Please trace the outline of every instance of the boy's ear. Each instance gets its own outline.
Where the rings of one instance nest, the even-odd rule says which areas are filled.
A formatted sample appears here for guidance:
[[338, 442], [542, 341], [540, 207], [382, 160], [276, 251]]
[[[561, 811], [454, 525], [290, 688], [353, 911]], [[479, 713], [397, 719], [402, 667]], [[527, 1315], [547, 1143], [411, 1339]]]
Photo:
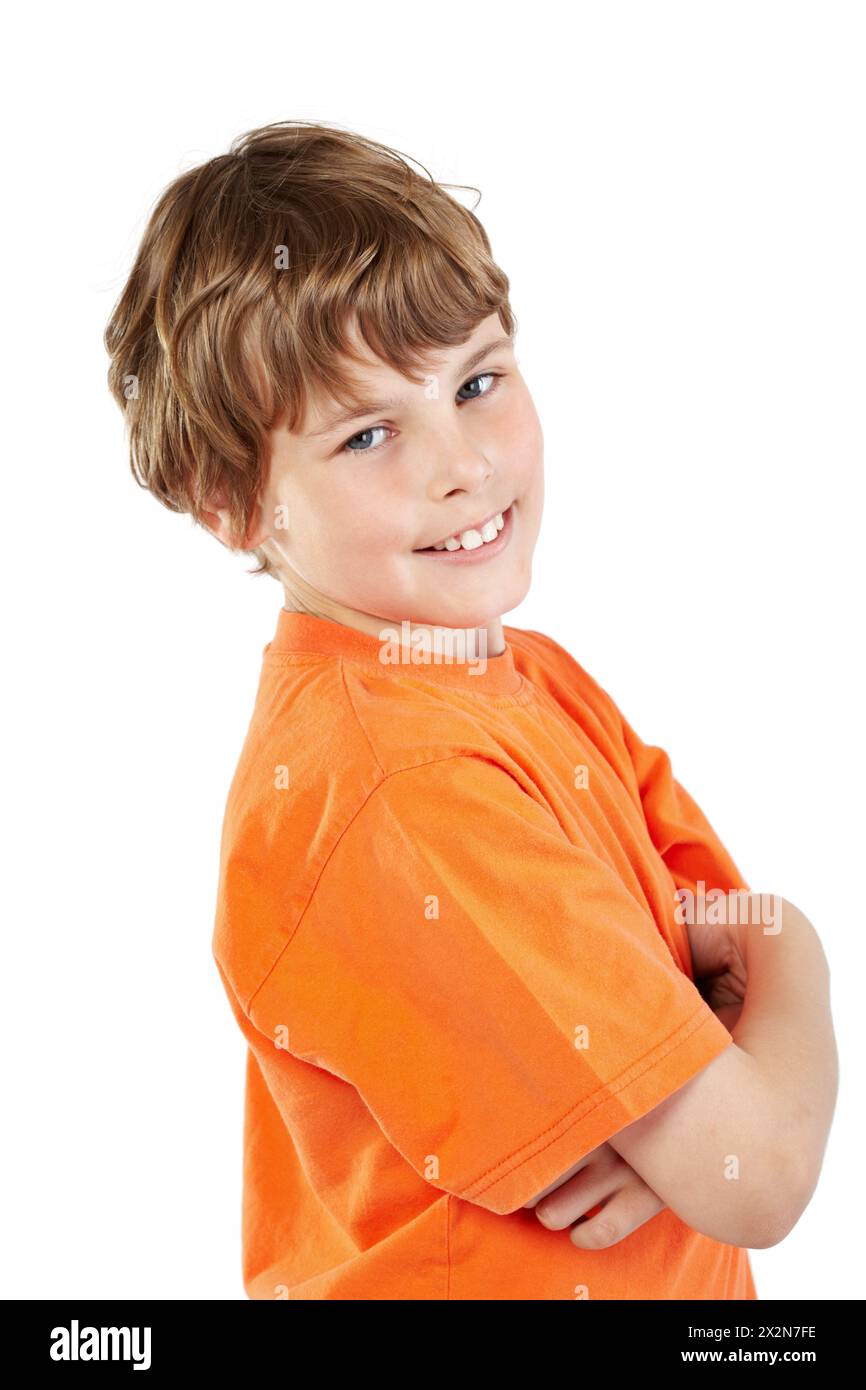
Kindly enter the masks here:
[[226, 546], [232, 549], [252, 550], [267, 538], [267, 531], [263, 524], [259, 508], [251, 520], [243, 544], [239, 547], [232, 546], [230, 539], [230, 519], [225, 494], [221, 491], [208, 496], [206, 507], [202, 509], [201, 516], [202, 522], [212, 534]]
[[203, 525], [219, 540], [225, 545], [229, 545], [229, 514], [225, 504], [225, 499], [222, 493], [211, 494], [206, 500], [207, 504], [201, 511], [201, 520]]

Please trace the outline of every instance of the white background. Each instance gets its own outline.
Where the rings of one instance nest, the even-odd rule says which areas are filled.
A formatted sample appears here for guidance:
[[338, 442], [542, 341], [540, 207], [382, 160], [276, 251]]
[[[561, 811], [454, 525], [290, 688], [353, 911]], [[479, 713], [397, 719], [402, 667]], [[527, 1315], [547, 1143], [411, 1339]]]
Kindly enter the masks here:
[[241, 1124], [245, 1049], [210, 955], [222, 812], [283, 591], [134, 485], [127, 462], [121, 414], [107, 392], [102, 334], [155, 199], [170, 180], [256, 125], [299, 117], [340, 124], [401, 149], [443, 181], [475, 185], [495, 256], [510, 278], [520, 361], [546, 436], [546, 508], [530, 596], [505, 621], [554, 635], [613, 696], [645, 741], [661, 744], [755, 889], [784, 893], [814, 920], [829, 956], [842, 1081], [819, 1189], [783, 1244], [751, 1255], [759, 1298], [863, 1298], [863, 592], [866, 54], [864, 6], [842, 2], [601, 4], [367, 6], [167, 5], [43, 9], [15, 22], [4, 90], [4, 597], [6, 601], [3, 1084], [3, 1297], [240, 1298]]

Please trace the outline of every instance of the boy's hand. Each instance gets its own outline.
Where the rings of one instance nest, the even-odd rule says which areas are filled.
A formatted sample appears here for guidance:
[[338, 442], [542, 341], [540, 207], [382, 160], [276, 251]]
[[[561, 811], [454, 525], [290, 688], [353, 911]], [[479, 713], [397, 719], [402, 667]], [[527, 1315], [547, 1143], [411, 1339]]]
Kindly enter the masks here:
[[[619, 1242], [665, 1208], [666, 1204], [607, 1142], [590, 1153], [526, 1207], [535, 1208], [537, 1217], [548, 1229], [558, 1231], [571, 1227], [570, 1238], [575, 1245], [587, 1249], [607, 1248]], [[737, 1024], [743, 1005], [747, 980], [742, 926], [736, 923], [717, 925], [688, 923], [687, 927], [695, 982], [701, 994], [729, 1031]]]
[[[619, 1242], [665, 1208], [666, 1204], [609, 1144], [604, 1143], [590, 1153], [532, 1202], [525, 1204], [527, 1209], [535, 1208], [537, 1218], [549, 1229], [559, 1231], [571, 1226], [570, 1239], [578, 1247], [588, 1249], [606, 1248]], [[729, 1001], [710, 1006], [730, 1032], [740, 1016], [745, 988], [745, 969], [739, 970], [739, 962], [732, 958], [734, 968], [710, 980], [709, 992], [737, 994], [741, 978], [743, 993]], [[602, 1204], [603, 1208], [596, 1213], [594, 1209]]]
[[742, 938], [743, 926], [735, 922], [726, 924], [691, 923], [687, 925], [695, 983], [703, 997], [729, 1029], [735, 1024], [745, 997], [747, 979], [744, 942]]
[[[535, 1208], [537, 1217], [549, 1230], [561, 1231], [571, 1226], [570, 1239], [576, 1246], [586, 1249], [602, 1249], [617, 1243], [664, 1209], [666, 1205], [610, 1145], [604, 1143], [584, 1157], [559, 1183], [526, 1206]], [[603, 1203], [603, 1209], [595, 1215], [593, 1209]]]

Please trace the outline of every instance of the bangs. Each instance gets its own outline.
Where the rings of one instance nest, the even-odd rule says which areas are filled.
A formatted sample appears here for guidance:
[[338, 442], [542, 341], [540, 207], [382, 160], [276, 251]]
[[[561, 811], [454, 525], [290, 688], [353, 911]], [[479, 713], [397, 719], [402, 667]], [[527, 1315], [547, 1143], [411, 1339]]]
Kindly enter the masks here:
[[497, 312], [505, 334], [514, 336], [517, 324], [508, 302], [508, 280], [491, 261], [485, 248], [467, 240], [447, 247], [405, 224], [371, 246], [350, 242], [341, 253], [330, 253], [308, 269], [302, 278], [274, 269], [271, 300], [262, 314], [255, 341], [267, 387], [265, 398], [271, 427], [281, 420], [292, 433], [302, 432], [314, 401], [329, 399], [349, 410], [358, 397], [358, 373], [370, 365], [356, 349], [354, 335], [377, 358], [416, 384], [424, 383], [430, 357], [466, 341], [482, 321]]

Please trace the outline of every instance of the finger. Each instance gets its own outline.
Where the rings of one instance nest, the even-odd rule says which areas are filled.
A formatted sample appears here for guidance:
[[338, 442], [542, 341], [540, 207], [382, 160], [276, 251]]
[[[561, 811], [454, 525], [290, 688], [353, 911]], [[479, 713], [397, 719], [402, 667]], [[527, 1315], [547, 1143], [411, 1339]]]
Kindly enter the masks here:
[[595, 1164], [602, 1158], [604, 1151], [610, 1150], [610, 1146], [605, 1143], [584, 1156], [565, 1173], [541, 1192], [531, 1201], [523, 1205], [525, 1209], [532, 1209], [537, 1207], [539, 1203], [545, 1200], [552, 1192], [557, 1191], [576, 1174], [590, 1165]]
[[545, 1198], [536, 1208], [536, 1216], [549, 1230], [562, 1230], [571, 1225], [598, 1203], [611, 1197], [633, 1174], [633, 1169], [612, 1149], [605, 1145], [606, 1152], [598, 1154], [596, 1159]]
[[575, 1224], [570, 1233], [570, 1241], [580, 1248], [590, 1250], [605, 1249], [620, 1242], [664, 1209], [665, 1204], [652, 1189], [643, 1183], [625, 1185], [605, 1204], [599, 1213]]

